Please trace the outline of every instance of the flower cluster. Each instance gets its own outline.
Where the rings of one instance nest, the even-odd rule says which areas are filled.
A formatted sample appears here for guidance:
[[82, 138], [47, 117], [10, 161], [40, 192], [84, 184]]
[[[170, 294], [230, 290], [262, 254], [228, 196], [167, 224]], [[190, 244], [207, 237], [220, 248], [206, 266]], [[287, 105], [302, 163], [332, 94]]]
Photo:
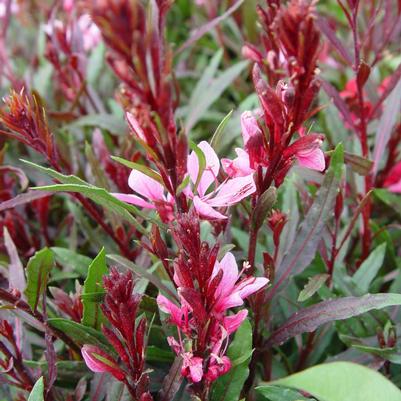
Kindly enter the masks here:
[[[82, 13], [77, 17], [69, 17], [67, 23], [54, 18], [49, 21], [44, 28], [47, 40], [46, 47], [46, 57], [53, 67], [57, 75], [57, 81], [63, 96], [71, 102], [79, 104], [79, 98], [82, 93], [89, 95], [87, 85], [85, 81], [85, 72], [87, 65], [87, 53], [96, 47], [99, 43], [101, 38], [99, 30], [87, 13]], [[70, 2], [65, 1], [63, 5], [64, 11], [69, 15], [73, 6]]]
[[[160, 293], [157, 299], [160, 309], [169, 315], [168, 321], [178, 329], [178, 342], [174, 337], [169, 337], [168, 341], [175, 353], [183, 358], [182, 373], [192, 383], [195, 392], [204, 391], [217, 378], [228, 371], [231, 365], [230, 360], [225, 354], [230, 334], [237, 330], [249, 312], [245, 309], [234, 314], [228, 315], [229, 309], [243, 305], [245, 298], [266, 286], [268, 282], [267, 278], [242, 277], [243, 270], [239, 273], [236, 261], [232, 253], [227, 252], [220, 262], [217, 258], [218, 252], [218, 246], [210, 247], [207, 243], [201, 242], [199, 220], [195, 212], [180, 216], [176, 225], [173, 230], [174, 237], [181, 252], [174, 262], [173, 280], [178, 292], [179, 303], [177, 304]], [[244, 269], [248, 268], [246, 263]]]
[[12, 90], [8, 97], [4, 99], [5, 104], [8, 110], [0, 110], [0, 123], [7, 127], [8, 131], [0, 130], [0, 134], [4, 134], [14, 138], [26, 145], [31, 147], [41, 154], [53, 165], [58, 159], [58, 154], [53, 135], [50, 130], [46, 117], [45, 111], [39, 97], [35, 93], [27, 94], [22, 90], [18, 93]]
[[[134, 282], [132, 272], [120, 273], [116, 268], [112, 268], [109, 275], [104, 278], [104, 286], [106, 294], [101, 308], [111, 327], [103, 326], [102, 330], [108, 341], [114, 350], [113, 354], [93, 345], [85, 345], [82, 349], [82, 355], [88, 367], [95, 372], [109, 372], [119, 381], [124, 383], [135, 400], [148, 401], [153, 400], [148, 390], [149, 382], [148, 375], [144, 372], [145, 360], [145, 347], [146, 317], [136, 319], [141, 296], [133, 292]], [[121, 359], [122, 367], [116, 358], [114, 352]]]
[[[218, 157], [212, 147], [207, 142], [203, 141], [198, 145], [199, 152], [202, 152], [205, 162], [204, 168], [200, 169], [200, 164], [198, 159], [198, 155], [194, 151], [189, 155], [187, 164], [188, 174], [184, 179], [190, 182], [182, 191], [188, 199], [192, 199], [195, 210], [203, 217], [209, 219], [226, 219], [227, 217], [214, 208], [225, 208], [235, 204], [247, 197], [256, 190], [253, 178], [253, 171], [249, 170], [248, 174], [241, 175], [234, 177], [230, 177], [219, 183], [220, 162]], [[139, 194], [140, 196], [129, 194], [113, 194], [120, 200], [143, 207], [151, 209], [156, 209], [163, 220], [170, 221], [174, 219], [174, 209], [175, 201], [171, 194], [165, 192], [165, 188], [160, 182], [140, 171], [134, 170], [130, 173], [129, 181], [129, 185], [133, 191]]]
[[[261, 36], [264, 52], [251, 44], [246, 44], [243, 49], [244, 56], [255, 62], [253, 73], [253, 81], [262, 109], [256, 116], [247, 113], [243, 119], [244, 143], [250, 157], [251, 168], [266, 167], [266, 174], [259, 170], [256, 182], [259, 194], [263, 193], [271, 184], [280, 185], [295, 160], [301, 165], [320, 171], [325, 169], [324, 155], [320, 149], [323, 138], [321, 134], [306, 134], [302, 124], [319, 109], [311, 110], [311, 106], [319, 87], [316, 77], [316, 66], [320, 49], [319, 43], [320, 37], [319, 32], [315, 25], [314, 8], [313, 2], [292, 0], [287, 7], [279, 6], [278, 2], [270, 2], [265, 10], [259, 5], [257, 10], [263, 29]], [[262, 71], [266, 73], [267, 83], [262, 76]], [[293, 140], [297, 134], [299, 139]]]
[[18, 341], [14, 333], [14, 329], [10, 323], [6, 320], [0, 320], [0, 366], [2, 370], [2, 375], [10, 378], [4, 378], [3, 381], [8, 384], [24, 390], [30, 390], [33, 386], [34, 380], [32, 374], [29, 369], [26, 368], [23, 363], [23, 358], [21, 350], [17, 342]]

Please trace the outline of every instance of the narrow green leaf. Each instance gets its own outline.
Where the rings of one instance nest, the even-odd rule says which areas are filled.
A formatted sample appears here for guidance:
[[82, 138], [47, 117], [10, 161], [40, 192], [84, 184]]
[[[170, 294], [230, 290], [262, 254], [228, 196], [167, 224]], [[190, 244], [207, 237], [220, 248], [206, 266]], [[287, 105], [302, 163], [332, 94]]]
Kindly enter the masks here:
[[82, 295], [83, 311], [82, 324], [92, 327], [99, 330], [104, 321], [104, 317], [100, 307], [99, 302], [94, 301], [83, 296], [92, 293], [102, 292], [103, 288], [102, 280], [104, 275], [108, 274], [108, 269], [106, 263], [106, 254], [103, 247], [99, 253], [90, 265], [89, 268], [87, 277], [84, 283]]
[[381, 374], [364, 366], [348, 362], [335, 362], [326, 364], [318, 365], [282, 379], [272, 382], [272, 384], [278, 384], [305, 391], [309, 393], [319, 400], [328, 401], [401, 401], [401, 391], [392, 383]]
[[84, 325], [71, 320], [60, 318], [49, 318], [48, 321], [49, 325], [54, 328], [64, 332], [80, 346], [87, 344], [95, 345], [101, 348], [110, 352], [111, 349], [109, 344], [103, 334], [103, 333], [91, 327], [85, 326]]
[[376, 276], [380, 268], [382, 267], [385, 255], [386, 249], [386, 243], [383, 243], [374, 250], [371, 253], [368, 257], [360, 266], [353, 276], [352, 279], [356, 286], [364, 292], [367, 292], [371, 283]]
[[43, 376], [41, 376], [36, 382], [29, 395], [28, 401], [44, 401], [44, 385]]
[[90, 167], [91, 172], [94, 179], [94, 184], [107, 190], [108, 191], [110, 190], [109, 183], [107, 178], [103, 167], [100, 162], [98, 157], [94, 153], [91, 146], [88, 142], [85, 142], [85, 155]]
[[217, 78], [212, 78], [216, 72], [218, 63], [222, 57], [220, 52], [212, 58], [210, 65], [211, 68], [207, 68], [197, 86], [193, 92], [190, 99], [185, 124], [187, 131], [190, 131], [195, 125], [204, 115], [204, 114], [209, 108], [231, 84], [250, 63], [247, 61], [242, 61], [232, 66], [220, 74]]
[[329, 276], [328, 274], [318, 274], [308, 279], [310, 280], [308, 282], [300, 293], [298, 298], [298, 302], [303, 302], [313, 296], [327, 280]]
[[276, 195], [276, 187], [271, 186], [260, 196], [252, 213], [251, 219], [252, 223], [252, 227], [254, 231], [259, 230], [264, 223], [266, 219], [268, 212], [271, 210], [275, 203], [277, 198]]
[[103, 42], [100, 42], [92, 51], [89, 57], [87, 68], [87, 79], [90, 84], [95, 84], [98, 78], [102, 68], [104, 66], [105, 46]]
[[277, 268], [275, 281], [272, 287], [267, 294], [268, 300], [272, 299], [276, 293], [282, 290], [288, 282], [290, 277], [300, 273], [311, 263], [315, 256], [316, 251], [321, 240], [321, 234], [328, 219], [332, 216], [334, 204], [337, 195], [342, 174], [344, 168], [343, 147], [340, 143], [333, 153], [331, 159], [331, 163], [316, 197], [305, 218], [297, 232], [293, 243]]
[[99, 204], [109, 211], [121, 216], [128, 222], [133, 224], [139, 231], [145, 234], [146, 232], [144, 228], [139, 223], [128, 211], [134, 211], [134, 213], [140, 214], [137, 208], [134, 207], [119, 200], [102, 188], [87, 185], [67, 184], [56, 184], [42, 187], [34, 187], [35, 190], [42, 190], [54, 192], [70, 192], [79, 193]]
[[52, 247], [51, 250], [53, 251], [56, 261], [62, 265], [70, 269], [75, 271], [80, 274], [86, 276], [89, 266], [92, 261], [91, 258], [81, 254], [79, 254], [67, 248], [56, 247]]
[[129, 161], [119, 157], [113, 156], [111, 156], [112, 159], [121, 164], [131, 169], [139, 171], [143, 173], [149, 177], [155, 180], [164, 186], [164, 183], [162, 178], [159, 173], [155, 171], [144, 165]]
[[[104, 189], [92, 185], [73, 175], [65, 175], [57, 172], [49, 168], [46, 168], [28, 161], [22, 160], [25, 163], [32, 167], [41, 171], [62, 183], [48, 186], [49, 190], [53, 192], [73, 192], [82, 194], [100, 205], [122, 217], [130, 223], [134, 225], [136, 229], [147, 236], [147, 232], [131, 213], [141, 217], [146, 221], [150, 221], [153, 223], [158, 225], [161, 229], [165, 229], [165, 227], [159, 220], [151, 218], [150, 216], [142, 212], [134, 206], [121, 201], [116, 198]], [[43, 190], [47, 187], [36, 187], [35, 190]]]
[[91, 127], [104, 129], [114, 134], [122, 135], [126, 135], [127, 131], [127, 125], [125, 121], [116, 116], [112, 114], [105, 114], [94, 114], [83, 116], [77, 119], [73, 122], [69, 124], [64, 126], [66, 129], [70, 129], [86, 127]]
[[192, 141], [189, 142], [190, 147], [195, 153], [198, 159], [198, 164], [199, 168], [198, 170], [198, 174], [195, 185], [194, 186], [194, 192], [196, 191], [206, 166], [206, 158], [204, 152]]
[[211, 401], [235, 401], [239, 399], [242, 388], [249, 374], [249, 361], [252, 354], [252, 328], [250, 322], [246, 319], [242, 324], [236, 333], [234, 339], [228, 348], [227, 355], [230, 359], [233, 366], [226, 374], [217, 379], [217, 380], [213, 385], [211, 395]]
[[346, 164], [350, 165], [353, 171], [357, 173], [362, 176], [365, 176], [369, 174], [373, 166], [373, 161], [358, 155], [353, 154], [346, 152], [344, 152], [344, 160]]
[[400, 78], [392, 90], [390, 94], [385, 101], [383, 107], [383, 111], [377, 129], [377, 133], [375, 139], [375, 143], [373, 155], [374, 162], [373, 173], [375, 176], [379, 170], [387, 144], [390, 139], [392, 131], [397, 120], [397, 118], [401, 100], [401, 80]]
[[225, 131], [225, 129], [233, 113], [232, 109], [224, 118], [220, 123], [214, 133], [210, 142], [211, 147], [215, 150], [217, 154], [221, 147], [222, 137]]
[[41, 295], [45, 292], [49, 275], [54, 263], [53, 252], [47, 248], [44, 248], [31, 257], [26, 268], [27, 278], [27, 286], [25, 292], [27, 299], [27, 301], [33, 311], [36, 311]]

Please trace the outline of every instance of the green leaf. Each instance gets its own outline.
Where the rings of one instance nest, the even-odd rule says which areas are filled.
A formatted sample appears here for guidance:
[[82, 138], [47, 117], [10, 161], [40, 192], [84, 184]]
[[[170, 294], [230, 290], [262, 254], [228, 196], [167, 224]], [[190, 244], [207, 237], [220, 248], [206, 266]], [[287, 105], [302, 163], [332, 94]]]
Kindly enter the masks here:
[[86, 127], [91, 127], [104, 129], [114, 134], [122, 135], [126, 135], [127, 131], [127, 125], [125, 121], [116, 116], [112, 114], [105, 114], [93, 114], [84, 116], [77, 119], [73, 122], [64, 126], [64, 128], [69, 129], [79, 128]]
[[56, 261], [62, 265], [71, 269], [82, 275], [86, 276], [89, 266], [92, 261], [89, 257], [77, 253], [67, 248], [56, 247], [52, 247], [51, 250], [53, 251]]
[[29, 395], [28, 401], [44, 401], [44, 385], [43, 376], [36, 381], [36, 382]]
[[271, 346], [284, 343], [286, 341], [302, 333], [315, 331], [321, 325], [338, 320], [342, 320], [357, 316], [369, 311], [376, 309], [381, 309], [390, 306], [394, 306], [401, 305], [401, 294], [383, 293], [377, 294], [367, 294], [361, 297], [346, 297], [335, 299], [327, 300], [300, 310], [289, 317], [283, 325], [276, 329], [268, 339], [267, 346]]
[[225, 131], [225, 129], [233, 113], [232, 109], [224, 118], [220, 123], [214, 133], [210, 142], [211, 147], [215, 150], [216, 154], [217, 153], [221, 148], [222, 137]]
[[271, 300], [275, 294], [282, 290], [286, 285], [291, 277], [302, 272], [313, 260], [322, 237], [322, 232], [325, 227], [327, 221], [332, 215], [333, 209], [344, 167], [343, 148], [342, 144], [338, 144], [331, 158], [331, 163], [316, 197], [299, 229], [291, 246], [288, 251], [284, 256], [276, 271], [276, 276], [273, 285], [267, 294], [267, 300]]
[[308, 279], [310, 280], [308, 282], [300, 293], [298, 298], [298, 302], [303, 302], [313, 296], [327, 280], [329, 276], [328, 274], [318, 274]]
[[363, 292], [367, 292], [371, 283], [376, 276], [383, 263], [386, 251], [386, 243], [383, 243], [377, 247], [360, 266], [354, 275], [353, 274], [352, 280], [358, 288], [362, 290]]
[[206, 158], [204, 153], [193, 141], [189, 141], [190, 148], [194, 151], [198, 159], [198, 164], [199, 168], [198, 170], [198, 174], [195, 185], [194, 186], [194, 192], [196, 191], [203, 174], [204, 170], [206, 166]]
[[217, 68], [222, 56], [222, 51], [220, 50], [212, 59], [208, 67], [206, 68], [204, 73], [193, 92], [189, 102], [185, 124], [186, 128], [188, 132], [192, 129], [199, 120], [201, 120], [205, 113], [209, 108], [220, 96], [224, 91], [240, 74], [250, 63], [247, 61], [242, 61], [232, 66], [223, 72], [216, 78], [214, 78]]
[[85, 326], [84, 325], [71, 320], [60, 318], [48, 318], [48, 324], [52, 327], [59, 330], [64, 332], [80, 346], [87, 344], [95, 345], [101, 348], [110, 352], [110, 346], [104, 335], [99, 331], [91, 327]]
[[141, 164], [126, 160], [122, 158], [114, 156], [111, 156], [112, 159], [121, 164], [131, 169], [139, 171], [158, 182], [164, 186], [164, 183], [162, 178], [160, 174], [146, 166]]
[[[104, 275], [108, 274], [108, 269], [106, 263], [106, 254], [103, 247], [99, 253], [90, 265], [89, 268], [87, 277], [84, 283], [82, 295], [100, 292], [103, 290], [102, 280]], [[83, 308], [82, 324], [92, 327], [99, 330], [104, 321], [104, 317], [99, 303], [84, 297], [82, 298]]]
[[401, 79], [397, 79], [399, 80], [392, 90], [390, 94], [384, 102], [383, 107], [383, 111], [381, 115], [377, 129], [377, 133], [375, 136], [375, 144], [373, 154], [374, 163], [373, 172], [375, 176], [381, 167], [381, 164], [386, 147], [390, 139], [392, 131], [397, 120], [398, 113], [401, 100]]
[[400, 196], [394, 193], [389, 192], [387, 189], [379, 188], [377, 188], [373, 190], [374, 197], [382, 202], [387, 206], [394, 210], [400, 217], [401, 215], [401, 211]]
[[36, 187], [35, 190], [44, 190], [47, 188], [53, 192], [73, 192], [82, 194], [110, 211], [122, 217], [128, 222], [134, 225], [136, 229], [145, 235], [147, 234], [145, 229], [134, 217], [131, 213], [135, 214], [157, 225], [162, 229], [164, 229], [164, 225], [159, 221], [142, 212], [134, 206], [126, 203], [119, 200], [104, 189], [91, 185], [78, 177], [71, 175], [65, 175], [57, 172], [49, 168], [46, 168], [28, 161], [22, 160], [22, 161], [30, 166], [43, 172], [62, 183], [43, 187]]
[[263, 385], [265, 386], [260, 386], [255, 389], [257, 393], [263, 396], [266, 400], [271, 401], [313, 401], [313, 399], [304, 397], [299, 391], [281, 386], [269, 385]]
[[116, 214], [124, 218], [128, 222], [132, 223], [140, 232], [145, 233], [144, 229], [134, 217], [128, 211], [134, 210], [137, 214], [137, 210], [134, 206], [134, 209], [131, 208], [132, 205], [126, 204], [113, 196], [105, 190], [105, 189], [87, 185], [67, 184], [56, 184], [42, 187], [35, 187], [32, 189], [56, 192], [70, 192], [79, 193], [90, 199], [96, 203], [102, 206], [107, 210]]
[[155, 346], [151, 345], [148, 345], [146, 349], [146, 361], [149, 362], [162, 362], [171, 363], [175, 360], [175, 355], [169, 350], [165, 350]]
[[49, 275], [54, 263], [53, 252], [47, 248], [44, 248], [31, 257], [26, 268], [27, 278], [27, 286], [25, 292], [27, 299], [27, 301], [33, 311], [36, 311], [41, 295], [45, 292]]
[[232, 363], [232, 368], [224, 375], [217, 379], [212, 388], [211, 401], [238, 401], [243, 386], [249, 374], [249, 363], [252, 353], [252, 326], [247, 318], [242, 324], [236, 333], [234, 339], [228, 348], [227, 355], [230, 359]]
[[102, 68], [104, 66], [105, 46], [103, 42], [100, 42], [99, 45], [94, 48], [89, 57], [87, 68], [87, 79], [90, 84], [96, 84], [96, 81], [98, 78]]
[[346, 152], [344, 152], [344, 160], [346, 164], [350, 165], [351, 169], [355, 172], [362, 176], [365, 176], [369, 174], [373, 166], [373, 161], [370, 160], [366, 158], [353, 154]]
[[381, 374], [364, 366], [348, 362], [335, 362], [326, 364], [318, 365], [282, 379], [272, 382], [274, 384], [284, 385], [293, 388], [305, 391], [309, 393], [321, 401], [396, 401], [401, 401], [401, 391], [392, 383]]

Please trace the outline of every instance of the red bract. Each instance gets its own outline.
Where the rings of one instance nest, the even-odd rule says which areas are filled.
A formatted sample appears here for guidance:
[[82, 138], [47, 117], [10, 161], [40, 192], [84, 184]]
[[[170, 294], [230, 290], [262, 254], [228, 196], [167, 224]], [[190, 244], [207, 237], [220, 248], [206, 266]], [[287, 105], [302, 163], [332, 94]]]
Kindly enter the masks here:
[[62, 290], [56, 287], [51, 287], [50, 291], [54, 299], [55, 303], [60, 310], [73, 320], [77, 322], [81, 322], [83, 314], [83, 305], [81, 299], [81, 287], [77, 286], [75, 294], [69, 295]]
[[181, 215], [177, 224], [173, 229], [174, 237], [181, 251], [179, 256], [174, 260], [174, 283], [177, 288], [179, 297], [179, 306], [160, 294], [157, 299], [160, 309], [170, 315], [169, 322], [177, 327], [179, 334], [179, 341], [169, 337], [169, 344], [177, 354], [182, 356], [183, 360], [182, 375], [188, 378], [193, 384], [193, 391], [198, 395], [207, 390], [212, 382], [229, 370], [231, 364], [225, 353], [229, 335], [237, 330], [247, 315], [247, 310], [243, 310], [233, 315], [227, 315], [228, 309], [243, 305], [245, 298], [264, 287], [268, 282], [267, 278], [241, 277], [242, 272], [238, 273], [237, 264], [232, 253], [227, 253], [219, 263], [217, 259], [217, 247], [210, 248], [208, 244], [200, 240], [199, 218], [193, 213]]
[[89, 345], [85, 345], [82, 350], [82, 354], [88, 367], [94, 372], [109, 372], [118, 380], [124, 383], [135, 400], [139, 400], [145, 393], [148, 400], [153, 399], [148, 392], [149, 377], [144, 371], [146, 318], [144, 317], [137, 321], [136, 317], [141, 296], [133, 292], [134, 281], [132, 272], [120, 273], [116, 268], [112, 268], [109, 275], [104, 278], [104, 287], [106, 291], [105, 298], [101, 308], [111, 327], [103, 326], [102, 330], [110, 344], [121, 359], [122, 368], [115, 358], [100, 348]]
[[[172, 4], [171, 0], [160, 0], [151, 5], [147, 9], [139, 2], [129, 2], [121, 0], [105, 0], [98, 2], [93, 2], [89, 7], [91, 15], [101, 30], [105, 43], [109, 48], [108, 61], [114, 72], [123, 83], [123, 88], [120, 92], [119, 99], [124, 108], [128, 112], [127, 119], [134, 135], [144, 147], [151, 161], [155, 163], [159, 170], [165, 186], [171, 196], [176, 197], [177, 188], [182, 181], [186, 172], [187, 143], [185, 135], [178, 135], [174, 117], [174, 111], [176, 107], [174, 80], [171, 69], [172, 54], [165, 42], [164, 33], [166, 14]], [[181, 200], [176, 198], [181, 207], [185, 207]]]
[[0, 130], [0, 134], [4, 134], [14, 138], [23, 143], [33, 148], [47, 159], [51, 163], [56, 163], [58, 159], [58, 154], [54, 143], [54, 139], [47, 122], [45, 111], [39, 98], [34, 94], [26, 94], [24, 90], [20, 92], [11, 91], [10, 95], [4, 99], [8, 111], [0, 110], [0, 122], [11, 131]]
[[[30, 391], [32, 388], [34, 383], [34, 379], [30, 370], [24, 366], [22, 354], [21, 350], [18, 345], [14, 333], [14, 329], [7, 320], [0, 320], [0, 367], [2, 371], [2, 374], [6, 376], [5, 381], [8, 384], [24, 390]], [[2, 342], [2, 337], [7, 341]]]

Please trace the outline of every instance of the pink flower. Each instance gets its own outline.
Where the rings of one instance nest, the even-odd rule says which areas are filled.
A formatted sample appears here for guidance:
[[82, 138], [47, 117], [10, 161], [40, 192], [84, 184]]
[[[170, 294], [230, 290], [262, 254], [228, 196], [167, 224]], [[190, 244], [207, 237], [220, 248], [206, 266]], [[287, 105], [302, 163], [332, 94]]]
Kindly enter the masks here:
[[387, 176], [384, 182], [383, 186], [387, 188], [390, 192], [399, 193], [401, 193], [401, 162], [398, 162], [390, 171]]
[[[211, 280], [215, 277], [222, 271], [222, 278], [214, 293], [214, 313], [221, 313], [230, 308], [243, 305], [245, 298], [267, 285], [269, 279], [262, 277], [257, 278], [253, 277], [248, 277], [241, 280], [236, 261], [232, 253], [228, 252], [220, 262], [216, 261]], [[246, 315], [242, 314], [237, 314], [235, 319], [231, 317], [230, 325], [231, 329], [237, 325], [239, 326], [241, 322], [245, 319]]]
[[169, 221], [173, 219], [174, 200], [170, 194], [165, 194], [165, 189], [161, 183], [141, 172], [133, 169], [128, 180], [128, 184], [131, 189], [139, 195], [130, 194], [114, 193], [113, 195], [119, 200], [145, 208], [152, 209], [157, 209], [157, 210], [164, 221]]
[[182, 306], [180, 307], [176, 305], [161, 294], [159, 294], [157, 298], [157, 302], [160, 309], [164, 312], [170, 315], [170, 322], [176, 326], [185, 333], [190, 331], [189, 328], [189, 319], [188, 317], [191, 310], [181, 296], [181, 299]]
[[81, 350], [82, 355], [88, 368], [94, 372], [105, 373], [103, 372], [111, 373], [116, 379], [120, 381], [125, 379], [125, 373], [109, 355], [99, 348], [95, 346], [91, 345], [84, 345]]
[[248, 153], [244, 150], [240, 148], [236, 148], [235, 151], [238, 157], [232, 160], [226, 158], [221, 160], [223, 167], [225, 171], [229, 177], [241, 177], [253, 174], [255, 170], [250, 167], [250, 162]]
[[[267, 153], [264, 147], [263, 134], [258, 124], [257, 119], [250, 111], [246, 111], [241, 116], [242, 135], [245, 149], [236, 148], [237, 157], [233, 160], [223, 158], [222, 162], [225, 172], [231, 177], [239, 177], [246, 176], [253, 173], [258, 165], [265, 167], [269, 166]], [[320, 147], [323, 141], [323, 135], [314, 133], [307, 135], [304, 134], [304, 130], [300, 130], [300, 138], [285, 149], [283, 153], [284, 158], [295, 158], [300, 166], [323, 172], [325, 168], [325, 161], [324, 154]]]
[[320, 147], [323, 141], [323, 135], [315, 133], [311, 133], [306, 135], [303, 130], [300, 130], [300, 138], [298, 139], [285, 149], [284, 154], [285, 157], [295, 157], [301, 167], [309, 168], [313, 170], [322, 171], [325, 169], [325, 159], [324, 154]]
[[71, 13], [73, 11], [75, 4], [75, 0], [64, 0], [63, 3], [63, 8], [65, 12]]
[[80, 16], [76, 22], [76, 25], [66, 24], [60, 20], [56, 19], [51, 23], [47, 23], [44, 28], [45, 32], [50, 36], [52, 36], [58, 31], [65, 32], [65, 37], [71, 44], [76, 43], [82, 43], [83, 49], [86, 51], [90, 51], [100, 43], [101, 39], [101, 33], [97, 26], [93, 22], [89, 14], [84, 14]]
[[212, 359], [210, 363], [209, 368], [205, 376], [207, 381], [211, 382], [215, 381], [219, 377], [223, 375], [228, 372], [231, 368], [232, 365], [230, 359], [226, 356], [221, 357], [223, 358], [216, 358], [212, 357], [211, 360]]
[[193, 356], [191, 352], [186, 352], [182, 354], [183, 359], [183, 363], [181, 371], [182, 376], [187, 377], [191, 381], [195, 383], [202, 381], [203, 371], [203, 358]]
[[[241, 271], [239, 274], [237, 264], [233, 254], [228, 251], [220, 262], [216, 261], [211, 277], [209, 279], [209, 286], [214, 285], [214, 280], [219, 273], [221, 277], [218, 285], [211, 294], [213, 297], [213, 306], [210, 312], [217, 318], [221, 320], [223, 325], [229, 334], [235, 331], [247, 316], [247, 311], [242, 311], [234, 315], [227, 317], [222, 317], [227, 309], [243, 305], [245, 298], [266, 286], [269, 280], [263, 277], [248, 277], [241, 279]], [[178, 327], [182, 328], [184, 322], [188, 320], [188, 314], [191, 310], [191, 306], [180, 296], [182, 306], [179, 307], [160, 294], [157, 298], [157, 302], [161, 310], [170, 314], [171, 320]], [[178, 286], [178, 292], [183, 289], [176, 274], [173, 279]]]
[[[0, 18], [2, 18], [6, 16], [7, 8], [7, 0], [0, 0]], [[10, 6], [10, 14], [16, 14], [19, 10], [19, 6], [17, 1], [16, 0], [12, 0]]]
[[89, 14], [82, 14], [78, 19], [77, 24], [82, 35], [83, 40], [83, 44], [85, 51], [91, 50], [99, 44], [101, 40], [101, 34], [99, 28], [93, 22]]
[[[219, 185], [217, 178], [220, 168], [220, 162], [215, 152], [207, 142], [204, 141], [199, 144], [200, 149], [204, 154], [207, 163], [198, 180], [199, 168], [199, 163], [197, 155], [193, 152], [189, 155], [187, 166], [190, 179], [192, 185], [188, 185], [184, 192], [187, 196], [193, 200], [193, 206], [202, 217], [213, 219], [226, 219], [227, 217], [214, 209], [226, 207], [236, 204], [246, 197], [253, 193], [256, 189], [251, 170], [248, 175], [226, 180]], [[112, 194], [122, 201], [146, 208], [157, 210], [164, 221], [170, 221], [173, 219], [174, 199], [170, 194], [165, 194], [164, 186], [154, 179], [137, 170], [133, 170], [130, 175], [128, 184], [132, 190], [139, 195], [118, 193]], [[138, 125], [135, 132], [141, 132]], [[131, 119], [130, 123], [136, 122], [136, 119]], [[215, 188], [211, 191], [212, 185], [213, 183]]]
[[[204, 217], [214, 219], [224, 219], [228, 218], [213, 208], [225, 207], [233, 205], [255, 192], [256, 188], [252, 173], [247, 175], [226, 180], [219, 185], [217, 178], [220, 168], [220, 162], [216, 154], [212, 148], [206, 141], [202, 141], [198, 146], [205, 156], [206, 164], [198, 183], [197, 188], [187, 191], [187, 195], [193, 199], [194, 206], [198, 213]], [[187, 166], [190, 178], [195, 187], [198, 180], [199, 168], [199, 162], [196, 153], [192, 152], [189, 156]], [[213, 183], [216, 189], [208, 193]], [[198, 193], [195, 196], [193, 192]]]

